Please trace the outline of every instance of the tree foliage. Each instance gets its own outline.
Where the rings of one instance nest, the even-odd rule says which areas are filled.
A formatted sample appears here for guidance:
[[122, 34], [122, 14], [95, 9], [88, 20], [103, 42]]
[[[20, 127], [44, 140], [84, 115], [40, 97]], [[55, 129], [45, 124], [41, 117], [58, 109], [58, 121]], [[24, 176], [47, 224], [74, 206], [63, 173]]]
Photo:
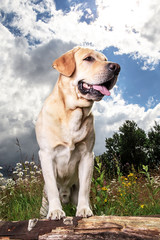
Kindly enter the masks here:
[[122, 166], [123, 166], [127, 163], [129, 163], [130, 166], [133, 165], [136, 171], [141, 164], [141, 166], [147, 163], [146, 153], [145, 149], [146, 139], [147, 141], [146, 134], [141, 128], [140, 129], [134, 121], [129, 121], [127, 120], [123, 125], [123, 126], [119, 128], [120, 141], [119, 143], [120, 153], [119, 151]]
[[123, 173], [127, 173], [133, 166], [135, 170], [141, 169], [143, 165], [149, 165], [150, 169], [160, 165], [160, 126], [156, 122], [154, 127], [149, 131], [147, 135], [143, 129], [139, 128], [137, 124], [133, 121], [128, 120], [120, 127], [118, 132], [113, 134], [113, 136], [109, 138], [106, 138], [105, 144], [106, 152], [99, 157], [103, 163], [103, 165], [106, 169], [107, 172], [109, 168], [109, 177], [116, 174], [116, 166], [118, 163]]
[[152, 129], [151, 127], [151, 129], [148, 133], [148, 156], [150, 164], [151, 165], [154, 167], [155, 166], [157, 166], [157, 168], [160, 164], [160, 124], [159, 126], [157, 122], [155, 122], [155, 127], [154, 125]]

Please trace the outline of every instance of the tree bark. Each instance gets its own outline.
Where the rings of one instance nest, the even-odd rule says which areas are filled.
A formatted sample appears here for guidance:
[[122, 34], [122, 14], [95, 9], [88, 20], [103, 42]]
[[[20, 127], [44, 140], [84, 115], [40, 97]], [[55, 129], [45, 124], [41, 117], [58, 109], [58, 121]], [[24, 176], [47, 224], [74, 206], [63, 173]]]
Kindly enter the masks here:
[[58, 221], [50, 220], [35, 220], [12, 222], [0, 222], [0, 239], [27, 239], [52, 240], [50, 239], [59, 240], [70, 240], [68, 239], [77, 240], [101, 240], [105, 239], [110, 240], [114, 239], [122, 240], [124, 239], [133, 240], [146, 240], [156, 240], [160, 239], [160, 217], [139, 217], [101, 216], [92, 216], [94, 217], [86, 218], [68, 217]]

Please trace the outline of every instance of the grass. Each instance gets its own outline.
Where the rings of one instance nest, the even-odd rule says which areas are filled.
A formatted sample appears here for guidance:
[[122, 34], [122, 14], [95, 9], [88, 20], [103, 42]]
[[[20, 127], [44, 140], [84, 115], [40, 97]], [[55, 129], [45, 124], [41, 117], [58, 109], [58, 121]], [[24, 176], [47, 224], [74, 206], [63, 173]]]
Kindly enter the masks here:
[[[117, 163], [117, 178], [111, 180], [105, 179], [105, 173], [103, 169], [98, 157], [96, 159], [96, 164], [91, 189], [91, 203], [93, 211], [95, 215], [112, 215], [127, 216], [153, 215], [160, 214], [160, 176], [154, 173], [150, 174], [147, 166], [143, 166], [143, 170], [137, 174], [134, 170], [126, 176], [122, 176]], [[39, 211], [41, 204], [43, 185], [43, 179], [41, 169], [33, 161], [31, 162], [26, 161], [24, 164], [18, 163], [14, 169], [12, 178], [8, 179], [5, 185], [1, 183], [4, 181], [2, 173], [0, 176], [0, 219], [12, 221], [25, 220], [32, 218], [39, 218]], [[70, 204], [63, 206], [66, 215], [71, 216], [75, 215], [76, 208]]]
[[[8, 179], [5, 185], [1, 184], [0, 195], [0, 219], [12, 221], [23, 220], [33, 218], [40, 218], [39, 211], [41, 204], [43, 186], [43, 181], [42, 174], [40, 169], [34, 162], [30, 162], [26, 161], [24, 164], [18, 163], [14, 169], [12, 178]], [[0, 182], [3, 183], [4, 181], [2, 174], [0, 176]]]

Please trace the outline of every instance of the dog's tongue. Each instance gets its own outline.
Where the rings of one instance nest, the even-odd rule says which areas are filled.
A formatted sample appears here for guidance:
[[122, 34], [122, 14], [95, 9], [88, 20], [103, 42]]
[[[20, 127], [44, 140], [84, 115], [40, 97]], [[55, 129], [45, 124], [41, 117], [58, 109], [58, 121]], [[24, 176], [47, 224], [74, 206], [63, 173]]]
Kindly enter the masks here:
[[108, 89], [104, 86], [98, 85], [93, 85], [93, 87], [94, 89], [99, 91], [104, 95], [110, 96], [110, 93]]

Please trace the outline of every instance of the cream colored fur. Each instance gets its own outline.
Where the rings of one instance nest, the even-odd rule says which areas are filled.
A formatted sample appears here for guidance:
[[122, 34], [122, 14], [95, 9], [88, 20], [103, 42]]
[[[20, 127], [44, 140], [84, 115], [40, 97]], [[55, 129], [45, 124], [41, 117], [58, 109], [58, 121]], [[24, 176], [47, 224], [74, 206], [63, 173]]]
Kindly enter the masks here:
[[[102, 54], [90, 49], [77, 47], [68, 52], [62, 56], [53, 63], [53, 67], [60, 72], [59, 78], [51, 94], [46, 100], [37, 120], [36, 127], [36, 133], [37, 139], [40, 149], [39, 153], [45, 184], [45, 190], [46, 197], [44, 196], [41, 210], [42, 216], [47, 214], [47, 218], [55, 219], [59, 219], [65, 216], [61, 203], [66, 203], [70, 201], [77, 205], [77, 209], [76, 216], [87, 217], [93, 215], [89, 202], [89, 195], [94, 162], [93, 151], [92, 153], [95, 139], [93, 116], [91, 112], [91, 108], [94, 101], [101, 100], [89, 95], [83, 95], [78, 89], [78, 81], [83, 80], [89, 84], [99, 84], [103, 83], [106, 77], [106, 66], [108, 63], [106, 57]], [[94, 63], [84, 61], [85, 57], [92, 55], [95, 59]], [[115, 77], [113, 85], [116, 83], [117, 77]]]

